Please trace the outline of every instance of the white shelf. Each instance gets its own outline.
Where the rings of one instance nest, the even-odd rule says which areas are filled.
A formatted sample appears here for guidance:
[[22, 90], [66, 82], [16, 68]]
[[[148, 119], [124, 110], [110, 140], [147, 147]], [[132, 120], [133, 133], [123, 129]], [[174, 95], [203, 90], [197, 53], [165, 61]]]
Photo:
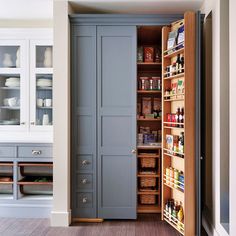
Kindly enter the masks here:
[[20, 90], [20, 87], [7, 87], [3, 86], [5, 87], [0, 87], [1, 90]]
[[17, 74], [21, 74], [22, 73], [22, 69], [20, 68], [0, 68], [0, 74], [3, 75], [8, 75]]
[[46, 74], [53, 74], [53, 68], [35, 68], [35, 74], [43, 74], [41, 75]]
[[17, 106], [17, 107], [4, 106], [0, 106], [1, 109], [16, 110], [20, 110], [20, 107]]

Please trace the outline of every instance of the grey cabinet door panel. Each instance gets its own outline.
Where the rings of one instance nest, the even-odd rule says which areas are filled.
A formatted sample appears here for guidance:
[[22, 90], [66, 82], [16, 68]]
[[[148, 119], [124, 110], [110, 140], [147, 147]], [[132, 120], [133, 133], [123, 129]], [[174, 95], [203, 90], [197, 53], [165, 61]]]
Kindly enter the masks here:
[[[96, 183], [96, 170], [96, 26], [72, 26], [72, 107], [72, 121], [73, 125], [72, 132], [72, 209], [72, 217], [89, 217], [96, 218], [97, 214], [96, 205]], [[86, 198], [88, 202], [83, 202], [84, 191], [88, 191], [90, 192]], [[86, 165], [82, 164], [83, 159], [88, 161]], [[82, 181], [87, 178], [87, 182], [83, 184]]]
[[46, 158], [52, 158], [52, 149], [51, 147], [37, 146], [22, 146], [18, 147], [18, 157], [21, 158], [35, 158], [33, 157], [41, 158], [39, 157]]
[[97, 117], [98, 127], [98, 217], [110, 219], [136, 219], [136, 157], [131, 151], [136, 145], [136, 73], [136, 26], [97, 26], [97, 73], [98, 83], [97, 89], [98, 99], [97, 101], [98, 113]]
[[0, 157], [3, 158], [7, 157], [12, 158], [16, 157], [15, 147], [11, 146], [13, 147], [9, 146], [0, 146]]

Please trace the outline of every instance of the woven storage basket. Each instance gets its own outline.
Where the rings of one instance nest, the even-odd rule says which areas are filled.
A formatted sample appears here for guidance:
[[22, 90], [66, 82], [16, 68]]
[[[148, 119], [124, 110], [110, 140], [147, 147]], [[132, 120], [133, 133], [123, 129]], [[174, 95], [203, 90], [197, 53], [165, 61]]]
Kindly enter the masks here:
[[155, 187], [156, 185], [156, 178], [154, 177], [141, 177], [140, 180], [140, 186], [143, 187]]
[[156, 202], [156, 196], [155, 195], [143, 194], [145, 195], [141, 195], [140, 198], [140, 203], [143, 204], [155, 204]]
[[156, 159], [152, 157], [144, 157], [146, 158], [141, 158], [141, 167], [144, 168], [155, 168], [156, 166]]

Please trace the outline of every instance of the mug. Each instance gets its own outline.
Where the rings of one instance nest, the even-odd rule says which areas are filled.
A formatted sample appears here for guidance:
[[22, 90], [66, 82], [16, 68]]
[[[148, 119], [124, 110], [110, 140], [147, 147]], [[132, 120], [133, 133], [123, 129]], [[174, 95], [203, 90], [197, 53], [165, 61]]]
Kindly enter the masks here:
[[15, 97], [11, 97], [13, 98], [5, 98], [4, 101], [4, 106], [8, 106], [13, 107], [17, 105], [18, 99]]
[[37, 106], [39, 107], [43, 107], [43, 99], [39, 98], [37, 100]]
[[52, 105], [52, 99], [44, 99], [44, 106], [47, 107], [51, 107]]

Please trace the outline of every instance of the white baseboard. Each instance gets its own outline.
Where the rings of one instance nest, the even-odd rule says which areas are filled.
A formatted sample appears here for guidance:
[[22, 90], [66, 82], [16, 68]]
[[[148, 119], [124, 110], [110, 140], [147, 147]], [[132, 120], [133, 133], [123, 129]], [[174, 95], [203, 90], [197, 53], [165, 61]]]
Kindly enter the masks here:
[[71, 210], [69, 211], [64, 212], [58, 211], [51, 211], [51, 226], [54, 227], [68, 227], [71, 223]]

